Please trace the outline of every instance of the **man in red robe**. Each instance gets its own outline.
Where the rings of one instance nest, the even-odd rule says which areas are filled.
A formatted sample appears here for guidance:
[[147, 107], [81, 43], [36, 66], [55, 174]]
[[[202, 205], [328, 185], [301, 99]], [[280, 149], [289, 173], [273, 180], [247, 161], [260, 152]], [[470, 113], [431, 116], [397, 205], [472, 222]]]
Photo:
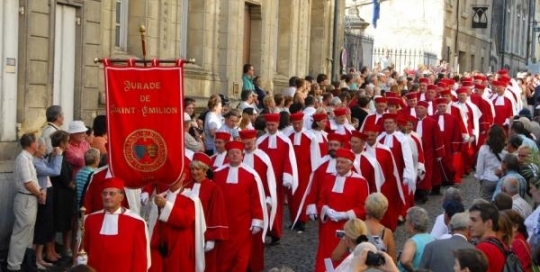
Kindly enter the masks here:
[[[339, 240], [336, 236], [336, 230], [342, 230], [344, 224], [347, 220], [357, 218], [364, 219], [365, 216], [364, 203], [369, 193], [369, 186], [366, 180], [359, 175], [351, 171], [353, 162], [355, 158], [354, 154], [349, 149], [341, 148], [336, 151], [336, 175], [327, 175], [322, 185], [317, 206], [317, 210], [320, 216], [321, 225], [321, 229], [319, 233], [319, 243], [317, 253], [315, 271], [320, 272], [325, 271], [324, 260], [331, 257], [332, 252], [339, 242]], [[334, 268], [340, 262], [333, 262]]]
[[405, 206], [402, 207], [400, 215], [405, 217], [406, 210], [410, 207], [414, 205], [414, 193], [416, 189], [416, 184], [417, 174], [414, 170], [412, 152], [411, 150], [410, 139], [401, 132], [397, 130], [397, 115], [393, 114], [386, 114], [382, 117], [384, 118], [385, 131], [378, 136], [378, 141], [389, 148], [394, 156], [396, 166], [402, 181], [402, 188], [404, 192], [408, 192], [405, 198], [406, 202]]
[[438, 94], [437, 89], [438, 91], [438, 87], [435, 85], [429, 85], [427, 86], [426, 97], [425, 101], [428, 103], [427, 111], [427, 115], [429, 116], [433, 115], [436, 111], [436, 105], [434, 101], [436, 98]]
[[[83, 192], [83, 196], [82, 200], [84, 204], [84, 208], [86, 209], [85, 214], [90, 214], [103, 209], [103, 200], [102, 195], [103, 187], [105, 180], [111, 176], [108, 165], [96, 169], [92, 174], [86, 188]], [[121, 206], [129, 209], [129, 204], [125, 196], [122, 200]]]
[[371, 125], [369, 126], [375, 125], [379, 127], [379, 132], [383, 131], [382, 115], [386, 112], [387, 108], [387, 98], [383, 97], [377, 97], [374, 99], [375, 105], [375, 113], [371, 114], [368, 115], [364, 120], [364, 121], [361, 126], [360, 131], [367, 125]]
[[419, 94], [418, 101], [425, 101], [426, 99], [426, 95], [428, 90], [427, 86], [431, 83], [429, 78], [425, 77], [421, 77], [423, 78], [419, 78], [418, 82], [419, 90], [418, 88]]
[[206, 231], [204, 235], [205, 244], [204, 248], [205, 254], [205, 272], [213, 272], [218, 271], [217, 252], [219, 247], [229, 236], [229, 231], [227, 217], [227, 212], [223, 195], [219, 187], [207, 177], [206, 173], [212, 166], [211, 158], [205, 153], [199, 152], [194, 154], [193, 159], [190, 165], [190, 170], [192, 181], [185, 184], [185, 189], [191, 189], [192, 195], [200, 198], [206, 224]]
[[215, 170], [220, 167], [227, 163], [227, 153], [225, 148], [225, 144], [230, 141], [230, 140], [232, 136], [227, 132], [219, 131], [215, 133], [215, 138], [214, 140], [216, 152], [211, 156], [212, 162], [212, 170]]
[[438, 124], [442, 137], [441, 137], [444, 147], [444, 156], [440, 162], [435, 162], [433, 169], [433, 176], [442, 178], [442, 185], [449, 185], [454, 183], [456, 172], [454, 165], [454, 156], [459, 155], [461, 148], [462, 138], [460, 130], [459, 122], [456, 117], [449, 114], [446, 109], [449, 105], [447, 99], [441, 97], [436, 100], [437, 106], [437, 110], [436, 114], [430, 117]]
[[304, 212], [299, 210], [302, 198], [306, 191], [308, 186], [311, 173], [317, 168], [320, 156], [319, 146], [317, 140], [313, 134], [303, 128], [303, 112], [298, 112], [290, 115], [291, 122], [294, 132], [289, 135], [289, 138], [293, 145], [294, 152], [297, 159], [297, 165], [298, 181], [299, 185], [297, 190], [294, 195], [290, 193], [287, 194], [289, 211], [292, 219], [297, 218], [297, 211], [299, 214], [299, 220], [293, 226], [295, 229], [301, 232], [305, 230], [305, 224], [307, 221], [307, 214]]
[[[388, 113], [393, 113], [397, 114], [397, 113], [401, 108], [401, 103], [404, 103], [402, 98], [398, 97], [387, 97], [387, 103], [388, 105], [387, 109]], [[384, 128], [381, 124], [381, 133], [384, 129]], [[381, 119], [380, 118], [382, 124], [382, 117]], [[361, 128], [360, 131], [363, 131]]]
[[124, 272], [140, 271], [142, 272], [147, 271], [150, 265], [150, 254], [145, 222], [140, 216], [121, 206], [122, 201], [124, 198], [124, 181], [118, 178], [107, 178], [102, 184], [102, 205], [104, 209], [88, 215], [85, 221], [85, 228], [83, 245], [88, 257], [88, 265], [99, 271], [115, 271]]
[[389, 207], [394, 207], [390, 210], [389, 208], [381, 220], [381, 224], [389, 228], [393, 231], [397, 228], [398, 218], [400, 214], [402, 207], [405, 203], [405, 197], [402, 188], [400, 175], [391, 150], [377, 141], [378, 137], [378, 126], [366, 126], [363, 131], [367, 136], [365, 150], [370, 155], [375, 157], [381, 166], [385, 181], [381, 188], [381, 193], [387, 197], [389, 203]]
[[474, 88], [475, 92], [471, 93], [470, 96], [471, 102], [477, 106], [482, 114], [482, 115], [479, 121], [479, 137], [477, 145], [478, 148], [485, 143], [488, 131], [493, 124], [493, 120], [495, 112], [493, 105], [491, 100], [490, 100], [484, 96], [485, 86], [486, 85], [476, 84]]
[[419, 93], [417, 92], [410, 92], [405, 95], [406, 99], [407, 106], [401, 109], [398, 113], [400, 115], [407, 115], [416, 116], [416, 105], [418, 101], [418, 97]]
[[[265, 197], [264, 201], [269, 212], [269, 226], [272, 227], [274, 222], [277, 209], [277, 198], [275, 174], [274, 174], [271, 160], [265, 152], [257, 148], [256, 142], [257, 130], [247, 129], [239, 131], [240, 138], [244, 145], [244, 151], [243, 164], [252, 168], [255, 170], [261, 179], [264, 189]], [[250, 263], [250, 271], [260, 271], [264, 269], [264, 242], [257, 236], [253, 236]]]
[[477, 141], [479, 137], [479, 121], [482, 115], [477, 106], [472, 103], [468, 98], [469, 93], [469, 89], [465, 87], [461, 87], [456, 90], [458, 97], [458, 101], [453, 103], [459, 110], [462, 121], [466, 128], [467, 134], [464, 140], [464, 145], [462, 145], [462, 154], [464, 169], [465, 173], [467, 174], [472, 171], [472, 165], [473, 167]]
[[192, 181], [191, 178], [187, 179], [184, 173], [179, 180], [171, 184], [167, 190], [154, 196], [154, 205], [150, 211], [148, 223], [151, 236], [150, 242], [152, 263], [149, 272], [155, 272], [174, 271], [178, 272], [183, 271], [190, 271], [201, 272], [205, 271], [205, 243], [204, 234], [206, 230], [206, 222], [203, 208], [199, 198], [188, 188]]
[[313, 128], [313, 125], [317, 123], [321, 123], [321, 126], [326, 127], [327, 119], [327, 115], [324, 111], [320, 113], [316, 113], [312, 115], [313, 120], [312, 127], [310, 128], [305, 128], [307, 129], [315, 136], [319, 145], [320, 155], [321, 156], [317, 159], [319, 160], [324, 156], [326, 155], [328, 151], [327, 146], [328, 139], [327, 138], [328, 134], [324, 129], [322, 130], [318, 130]]
[[500, 81], [494, 80], [496, 81], [492, 81], [492, 86], [495, 92], [491, 99], [495, 110], [495, 114], [494, 118], [493, 123], [500, 126], [504, 128], [505, 132], [507, 132], [510, 125], [510, 121], [515, 114], [511, 100], [505, 95], [506, 87], [505, 83]]
[[417, 186], [416, 197], [418, 199], [425, 199], [430, 191], [433, 190], [432, 193], [440, 194], [441, 176], [433, 176], [433, 171], [435, 164], [440, 162], [444, 155], [444, 145], [442, 139], [442, 135], [436, 121], [428, 117], [427, 110], [429, 106], [426, 101], [421, 101], [417, 103], [416, 111], [417, 115], [416, 132], [419, 135], [422, 142], [425, 164], [425, 174], [419, 181]]
[[227, 206], [227, 216], [229, 224], [229, 240], [223, 242], [219, 248], [218, 257], [218, 261], [219, 271], [227, 272], [232, 271], [247, 271], [249, 267], [249, 261], [251, 256], [253, 235], [262, 240], [266, 237], [266, 230], [268, 226], [268, 217], [266, 211], [264, 188], [260, 178], [254, 169], [242, 163], [244, 146], [242, 142], [232, 141], [226, 144], [228, 156], [229, 164], [217, 170], [214, 176], [214, 181], [222, 190]]
[[[323, 157], [318, 163], [317, 167], [311, 174], [306, 192], [304, 194], [303, 200], [300, 208], [306, 207], [306, 213], [310, 219], [315, 220], [317, 217], [316, 203], [318, 202], [319, 193], [326, 176], [336, 173], [336, 165], [335, 154], [336, 150], [343, 147], [343, 141], [346, 139], [341, 135], [334, 133], [330, 133], [328, 136], [328, 154]], [[299, 218], [299, 212], [296, 217]]]
[[285, 196], [285, 188], [290, 189], [294, 195], [298, 185], [298, 175], [296, 165], [296, 157], [293, 151], [293, 147], [290, 140], [278, 130], [280, 115], [274, 113], [264, 114], [266, 121], [266, 133], [257, 139], [257, 146], [270, 157], [276, 179], [277, 205], [276, 217], [271, 232], [272, 240], [271, 244], [275, 245], [279, 243], [282, 235], [283, 221], [283, 208]]
[[365, 147], [365, 142], [368, 138], [367, 134], [361, 133], [363, 132], [353, 131], [351, 139], [351, 150], [355, 155], [355, 159], [353, 163], [354, 171], [367, 180], [369, 185], [370, 193], [379, 192], [384, 182], [384, 177], [383, 172], [380, 165], [375, 157], [368, 153], [364, 151]]
[[352, 130], [357, 130], [350, 124], [348, 122], [346, 114], [347, 114], [347, 108], [342, 107], [344, 108], [335, 108], [334, 111], [334, 118], [329, 121], [330, 127], [329, 125], [330, 131], [328, 132], [333, 132], [337, 134], [343, 135], [346, 139], [346, 143], [343, 143], [344, 147], [349, 147], [349, 142]]

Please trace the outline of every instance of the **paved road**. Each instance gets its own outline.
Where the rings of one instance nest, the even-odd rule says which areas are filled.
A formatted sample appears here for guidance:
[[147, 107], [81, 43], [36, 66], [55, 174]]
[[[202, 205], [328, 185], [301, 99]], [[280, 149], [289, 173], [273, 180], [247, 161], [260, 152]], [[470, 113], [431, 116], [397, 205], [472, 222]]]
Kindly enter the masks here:
[[[266, 270], [279, 265], [286, 265], [298, 272], [304, 272], [313, 271], [315, 258], [318, 242], [318, 227], [316, 222], [310, 222], [307, 226], [306, 231], [300, 234], [292, 230], [285, 230], [280, 245], [274, 246], [267, 246], [265, 252]], [[479, 185], [471, 175], [464, 179], [461, 184], [457, 186], [462, 192], [466, 209], [470, 206], [473, 199], [477, 198], [479, 190]], [[430, 200], [421, 206], [427, 210], [431, 218], [430, 229], [435, 219], [442, 211], [441, 203], [442, 201], [442, 196], [430, 196]], [[402, 246], [408, 238], [403, 226], [399, 226], [395, 233], [397, 250], [401, 250]]]

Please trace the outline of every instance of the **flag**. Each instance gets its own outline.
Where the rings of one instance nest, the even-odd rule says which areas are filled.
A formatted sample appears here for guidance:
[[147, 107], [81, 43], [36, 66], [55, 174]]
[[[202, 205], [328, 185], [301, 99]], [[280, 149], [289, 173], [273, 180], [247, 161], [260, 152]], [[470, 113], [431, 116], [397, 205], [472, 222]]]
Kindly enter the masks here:
[[183, 85], [183, 62], [179, 60], [176, 66], [160, 66], [157, 60], [152, 61], [152, 67], [137, 67], [132, 59], [128, 60], [128, 66], [113, 65], [105, 58], [104, 63], [107, 103], [106, 107], [107, 117], [109, 150], [108, 154], [109, 168], [113, 176], [120, 177], [126, 181], [126, 187], [133, 188], [140, 188], [153, 183], [172, 184], [180, 178], [184, 170]]
[[374, 27], [375, 29], [377, 26], [377, 20], [379, 19], [380, 15], [380, 5], [379, 0], [373, 0], [374, 11], [373, 12], [372, 24]]

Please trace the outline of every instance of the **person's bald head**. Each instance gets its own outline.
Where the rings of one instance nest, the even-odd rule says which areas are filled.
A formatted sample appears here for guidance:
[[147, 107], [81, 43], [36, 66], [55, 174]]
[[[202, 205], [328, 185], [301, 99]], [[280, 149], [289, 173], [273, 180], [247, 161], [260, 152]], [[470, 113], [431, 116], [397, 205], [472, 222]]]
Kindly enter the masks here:
[[513, 177], [509, 176], [503, 179], [502, 190], [511, 196], [512, 196], [516, 195], [519, 191], [519, 183], [517, 179]]

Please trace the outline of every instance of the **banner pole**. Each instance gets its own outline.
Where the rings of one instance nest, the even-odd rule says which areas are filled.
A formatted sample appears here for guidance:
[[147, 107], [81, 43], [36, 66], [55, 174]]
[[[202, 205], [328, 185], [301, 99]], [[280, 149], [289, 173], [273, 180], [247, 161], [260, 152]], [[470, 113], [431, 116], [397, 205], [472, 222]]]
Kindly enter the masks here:
[[141, 37], [142, 49], [143, 59], [145, 62], [144, 61], [144, 66], [147, 67], [146, 57], [146, 53], [145, 36], [145, 30], [146, 32], [145, 26], [141, 24], [139, 28], [139, 30]]
[[[167, 63], [176, 64], [178, 60], [168, 59], [159, 59], [159, 63]], [[109, 63], [126, 63], [127, 59], [108, 59]], [[141, 60], [138, 59], [133, 61], [136, 63], [142, 63], [147, 64], [152, 62], [152, 60], [141, 59]], [[190, 64], [194, 64], [196, 63], [196, 59], [190, 59], [188, 60], [183, 60], [184, 63]], [[104, 59], [100, 58], [95, 58], [93, 63], [103, 63]]]

